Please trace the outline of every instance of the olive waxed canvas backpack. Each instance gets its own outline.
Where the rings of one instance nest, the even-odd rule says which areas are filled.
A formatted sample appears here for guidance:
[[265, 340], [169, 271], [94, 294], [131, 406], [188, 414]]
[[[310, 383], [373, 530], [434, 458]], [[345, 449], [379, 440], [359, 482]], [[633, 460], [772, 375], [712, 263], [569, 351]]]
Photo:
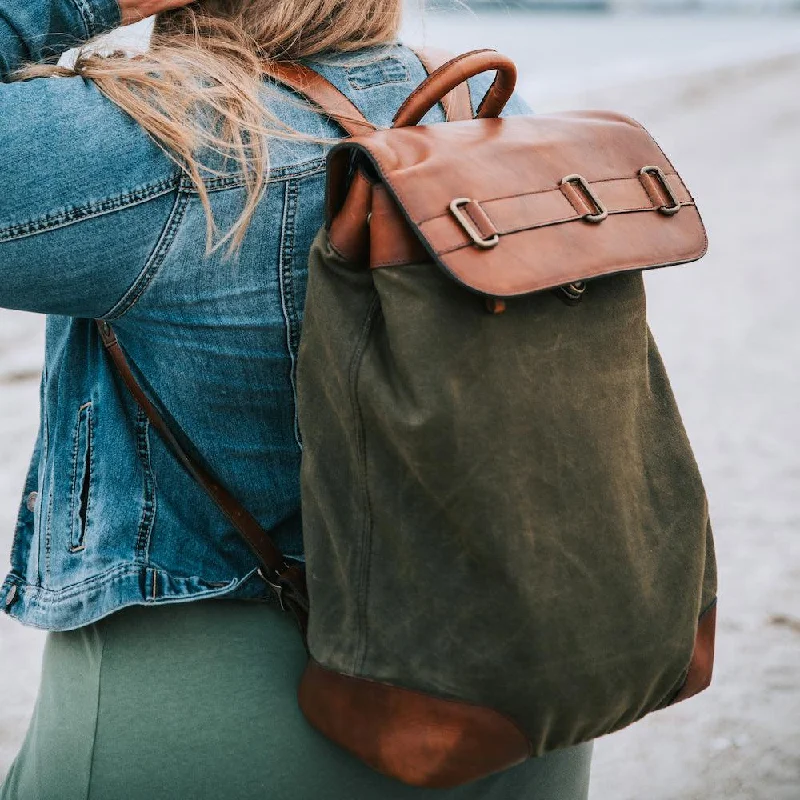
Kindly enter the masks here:
[[[191, 456], [138, 385], [107, 322], [100, 332], [127, 385], [176, 454], [260, 555], [265, 576], [300, 624], [310, 657], [299, 691], [299, 706], [317, 729], [384, 774], [418, 786], [449, 787], [470, 782], [543, 753], [596, 738], [705, 689], [712, 675], [717, 576], [705, 492], [658, 352], [647, 325], [642, 270], [695, 261], [706, 252], [705, 232], [694, 202], [678, 173], [647, 132], [631, 119], [604, 111], [497, 119], [514, 88], [515, 65], [493, 51], [476, 51], [436, 68], [400, 109], [391, 130], [375, 130], [343, 95], [308, 68], [286, 64], [274, 76], [308, 98], [352, 134], [328, 156], [327, 222], [312, 247], [297, 379], [300, 426], [303, 437], [302, 510], [306, 569], [286, 562], [254, 518]], [[488, 69], [498, 75], [473, 117], [464, 80]], [[423, 114], [442, 100], [449, 122], [419, 127]]]

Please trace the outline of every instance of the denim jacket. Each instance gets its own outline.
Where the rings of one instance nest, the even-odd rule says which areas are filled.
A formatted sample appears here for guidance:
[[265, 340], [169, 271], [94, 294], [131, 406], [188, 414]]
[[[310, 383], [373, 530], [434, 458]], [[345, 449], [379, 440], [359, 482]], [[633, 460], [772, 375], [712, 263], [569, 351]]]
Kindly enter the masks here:
[[[323, 220], [326, 146], [299, 141], [270, 141], [270, 179], [238, 256], [205, 255], [205, 217], [198, 195], [183, 173], [129, 116], [104, 97], [92, 83], [77, 77], [6, 83], [9, 74], [25, 61], [43, 61], [120, 23], [116, 0], [6, 0], [0, 13], [0, 276], [0, 306], [47, 314], [45, 360], [40, 389], [40, 427], [22, 496], [8, 575], [0, 591], [0, 609], [28, 625], [54, 630], [77, 629], [125, 606], [224, 596], [270, 600], [272, 592], [258, 573], [256, 559], [230, 524], [175, 460], [124, 389], [104, 353], [93, 317], [111, 321], [141, 380], [219, 478], [256, 517], [288, 557], [303, 560], [299, 479], [301, 440], [295, 409], [295, 367], [303, 312], [308, 249]], [[426, 74], [411, 50], [398, 45], [312, 64], [377, 125], [388, 126], [401, 103]], [[287, 89], [272, 87], [264, 99], [278, 116], [298, 131], [331, 138], [343, 135], [334, 123], [295, 103]], [[235, 173], [208, 181], [215, 220], [223, 231], [238, 217], [244, 192]], [[472, 80], [473, 103], [487, 88], [490, 75]], [[424, 122], [442, 121], [441, 108], [435, 108]], [[508, 111], [525, 112], [524, 104], [515, 99]]]

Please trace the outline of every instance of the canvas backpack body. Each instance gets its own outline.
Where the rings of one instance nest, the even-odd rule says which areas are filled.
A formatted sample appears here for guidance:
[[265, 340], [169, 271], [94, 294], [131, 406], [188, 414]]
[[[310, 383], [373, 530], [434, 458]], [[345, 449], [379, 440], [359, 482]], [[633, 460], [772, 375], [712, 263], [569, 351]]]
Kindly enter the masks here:
[[[260, 554], [277, 592], [301, 620], [310, 658], [299, 692], [300, 707], [313, 725], [374, 768], [409, 784], [431, 787], [459, 786], [550, 751], [597, 738], [704, 689], [712, 676], [717, 576], [706, 495], [661, 359], [647, 324], [642, 270], [697, 260], [706, 250], [705, 232], [693, 199], [670, 162], [642, 126], [621, 115], [597, 112], [497, 119], [514, 86], [514, 64], [492, 51], [477, 51], [437, 68], [399, 111], [394, 129], [375, 131], [335, 89], [299, 66], [277, 74], [355, 134], [335, 147], [328, 158], [328, 219], [312, 247], [297, 379], [300, 428], [304, 445], [301, 481], [305, 575], [260, 540], [256, 522], [245, 534]], [[497, 70], [497, 78], [473, 119], [457, 86], [487, 68]], [[246, 512], [187, 457], [187, 466], [240, 528], [249, 526]], [[415, 124], [444, 97], [453, 121], [425, 127]], [[120, 352], [107, 325], [104, 336], [119, 366]]]

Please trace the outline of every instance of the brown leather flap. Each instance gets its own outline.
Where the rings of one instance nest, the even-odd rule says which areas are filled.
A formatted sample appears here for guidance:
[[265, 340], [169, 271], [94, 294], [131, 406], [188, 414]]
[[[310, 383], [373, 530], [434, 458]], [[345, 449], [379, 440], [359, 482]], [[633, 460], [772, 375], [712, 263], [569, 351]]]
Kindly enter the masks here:
[[[657, 144], [639, 124], [627, 117], [607, 112], [578, 112], [553, 115], [474, 120], [378, 131], [342, 142], [330, 152], [328, 212], [335, 216], [344, 201], [353, 155], [385, 186], [431, 257], [458, 282], [479, 293], [500, 297], [520, 295], [618, 272], [679, 264], [699, 259], [707, 249], [705, 230], [689, 190]], [[372, 237], [385, 234], [373, 229]]]

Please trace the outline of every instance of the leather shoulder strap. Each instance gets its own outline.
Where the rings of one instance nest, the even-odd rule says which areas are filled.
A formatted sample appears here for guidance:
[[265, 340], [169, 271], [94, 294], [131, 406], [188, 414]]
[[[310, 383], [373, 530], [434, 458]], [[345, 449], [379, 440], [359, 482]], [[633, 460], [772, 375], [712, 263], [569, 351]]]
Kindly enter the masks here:
[[373, 132], [376, 128], [342, 92], [318, 73], [308, 67], [295, 62], [273, 62], [265, 67], [266, 74], [299, 94], [313, 104], [327, 116], [334, 120], [352, 137]]
[[[375, 130], [376, 126], [367, 120], [349, 98], [322, 76], [310, 68], [296, 62], [272, 62], [266, 68], [266, 74], [294, 91], [312, 103], [321, 111], [336, 122], [351, 136], [366, 134]], [[441, 100], [448, 121], [465, 120], [474, 118], [469, 87], [465, 81], [449, 93]], [[413, 51], [429, 75], [453, 59], [453, 55], [444, 50], [429, 47]]]
[[[468, 83], [464, 82], [454, 89], [441, 100], [448, 121], [466, 120], [473, 119], [474, 115]], [[453, 54], [438, 48], [427, 47], [419, 50], [413, 49], [429, 76], [454, 58]]]
[[119, 374], [133, 398], [180, 463], [204, 490], [243, 537], [263, 564], [267, 572], [266, 578], [283, 606], [285, 601], [294, 613], [303, 632], [306, 620], [304, 616], [308, 609], [305, 581], [300, 567], [287, 564], [281, 552], [261, 525], [210, 472], [184, 449], [155, 405], [151, 402], [133, 374], [127, 359], [110, 325], [106, 321], [96, 320], [104, 346]]

